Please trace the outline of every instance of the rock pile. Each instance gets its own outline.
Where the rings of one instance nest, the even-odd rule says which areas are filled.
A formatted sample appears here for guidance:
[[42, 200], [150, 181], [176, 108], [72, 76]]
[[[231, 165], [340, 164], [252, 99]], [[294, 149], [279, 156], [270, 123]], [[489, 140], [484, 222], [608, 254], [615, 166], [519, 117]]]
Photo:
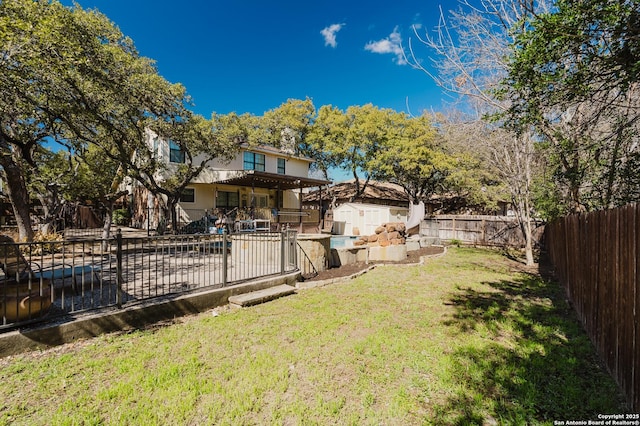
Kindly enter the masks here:
[[392, 245], [398, 245], [405, 244], [406, 240], [406, 227], [404, 223], [400, 222], [394, 222], [381, 225], [375, 230], [375, 234], [367, 236], [362, 236], [353, 243], [356, 246], [379, 246], [384, 247]]

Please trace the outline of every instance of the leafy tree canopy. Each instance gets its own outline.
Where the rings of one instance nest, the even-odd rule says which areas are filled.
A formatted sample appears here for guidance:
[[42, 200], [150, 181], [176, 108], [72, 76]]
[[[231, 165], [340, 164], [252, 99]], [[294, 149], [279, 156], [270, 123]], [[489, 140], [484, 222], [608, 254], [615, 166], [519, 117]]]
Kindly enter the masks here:
[[550, 11], [529, 16], [518, 30], [508, 77], [504, 81], [503, 94], [511, 99], [512, 103], [505, 117], [509, 126], [524, 132], [534, 129], [545, 143], [537, 144], [546, 154], [546, 176], [554, 180], [555, 188], [544, 187], [538, 192], [559, 200], [560, 208], [552, 208], [543, 202], [546, 211], [556, 214], [612, 207], [640, 200], [637, 172], [637, 166], [640, 153], [638, 142], [640, 110], [638, 77], [640, 69], [640, 8], [635, 1], [596, 0], [592, 1], [559, 0]]
[[197, 174], [201, 162], [190, 161], [180, 169], [176, 178], [164, 186], [155, 180], [159, 166], [145, 136], [149, 130], [165, 137], [175, 139], [191, 161], [201, 153], [210, 156], [230, 156], [234, 146], [227, 137], [214, 138], [213, 123], [188, 111], [189, 99], [183, 86], [169, 83], [158, 74], [152, 61], [139, 55], [130, 39], [124, 36], [114, 24], [97, 11], [86, 11], [77, 6], [68, 9], [56, 1], [8, 0], [0, 2], [0, 85], [4, 88], [0, 102], [0, 162], [7, 174], [9, 190], [17, 217], [23, 217], [21, 233], [29, 238], [28, 199], [24, 177], [24, 163], [34, 167], [33, 154], [44, 141], [54, 141], [66, 146], [74, 153], [82, 154], [90, 146], [98, 147], [103, 155], [118, 163], [121, 169], [119, 176], [132, 175], [153, 192], [165, 193], [178, 190]]
[[525, 99], [534, 100], [550, 105], [554, 105], [593, 99], [595, 94], [613, 90], [623, 92], [638, 80], [640, 68], [640, 9], [635, 1], [596, 0], [592, 1], [559, 0], [552, 12], [532, 16], [517, 38], [514, 58], [511, 69], [511, 82], [516, 89], [530, 93]]

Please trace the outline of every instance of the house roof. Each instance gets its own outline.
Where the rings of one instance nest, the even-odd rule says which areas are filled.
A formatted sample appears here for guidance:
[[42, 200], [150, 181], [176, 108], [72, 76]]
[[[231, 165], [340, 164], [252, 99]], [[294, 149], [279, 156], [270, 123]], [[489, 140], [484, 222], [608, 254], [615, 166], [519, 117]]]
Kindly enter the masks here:
[[330, 181], [319, 179], [277, 174], [252, 170], [209, 170], [205, 169], [193, 183], [212, 183], [236, 185], [241, 186], [252, 187], [287, 190], [321, 186], [329, 184]]
[[[409, 198], [402, 188], [398, 185], [384, 182], [374, 181], [369, 181], [363, 194], [356, 200], [365, 201], [369, 200], [386, 201], [408, 203]], [[340, 203], [350, 199], [355, 193], [355, 181], [351, 180], [333, 185], [326, 189], [312, 191], [303, 195], [303, 201], [307, 203], [318, 202], [319, 198], [330, 201], [334, 199]]]
[[408, 206], [385, 205], [379, 204], [364, 203], [354, 202], [350, 202], [346, 203], [343, 203], [335, 209], [337, 210], [335, 211], [348, 208], [356, 210], [365, 209], [380, 209], [399, 210], [403, 210], [407, 211], [409, 210]]

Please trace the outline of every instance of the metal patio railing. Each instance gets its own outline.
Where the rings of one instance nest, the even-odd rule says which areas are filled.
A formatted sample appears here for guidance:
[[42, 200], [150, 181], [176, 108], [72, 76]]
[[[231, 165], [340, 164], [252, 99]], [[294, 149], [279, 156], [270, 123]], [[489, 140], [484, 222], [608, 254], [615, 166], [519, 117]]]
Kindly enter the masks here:
[[125, 237], [118, 231], [114, 238], [107, 240], [96, 239], [90, 240], [0, 244], [0, 328], [8, 328], [37, 320], [48, 319], [89, 310], [108, 307], [120, 308], [135, 303], [161, 297], [232, 285], [244, 281], [271, 275], [284, 274], [298, 270], [297, 231], [287, 231], [275, 233], [256, 233], [177, 235], [148, 237]]

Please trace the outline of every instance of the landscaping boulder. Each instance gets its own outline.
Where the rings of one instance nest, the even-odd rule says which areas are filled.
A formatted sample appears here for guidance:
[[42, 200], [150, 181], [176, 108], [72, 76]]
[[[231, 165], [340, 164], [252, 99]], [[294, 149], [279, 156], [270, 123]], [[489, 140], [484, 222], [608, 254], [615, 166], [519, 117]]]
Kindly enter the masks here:
[[377, 227], [374, 231], [374, 234], [370, 235], [361, 236], [358, 240], [354, 242], [354, 245], [359, 246], [366, 245], [370, 247], [387, 247], [393, 245], [403, 245], [406, 241], [406, 227], [404, 223], [400, 222], [394, 222], [390, 223], [387, 223]]

